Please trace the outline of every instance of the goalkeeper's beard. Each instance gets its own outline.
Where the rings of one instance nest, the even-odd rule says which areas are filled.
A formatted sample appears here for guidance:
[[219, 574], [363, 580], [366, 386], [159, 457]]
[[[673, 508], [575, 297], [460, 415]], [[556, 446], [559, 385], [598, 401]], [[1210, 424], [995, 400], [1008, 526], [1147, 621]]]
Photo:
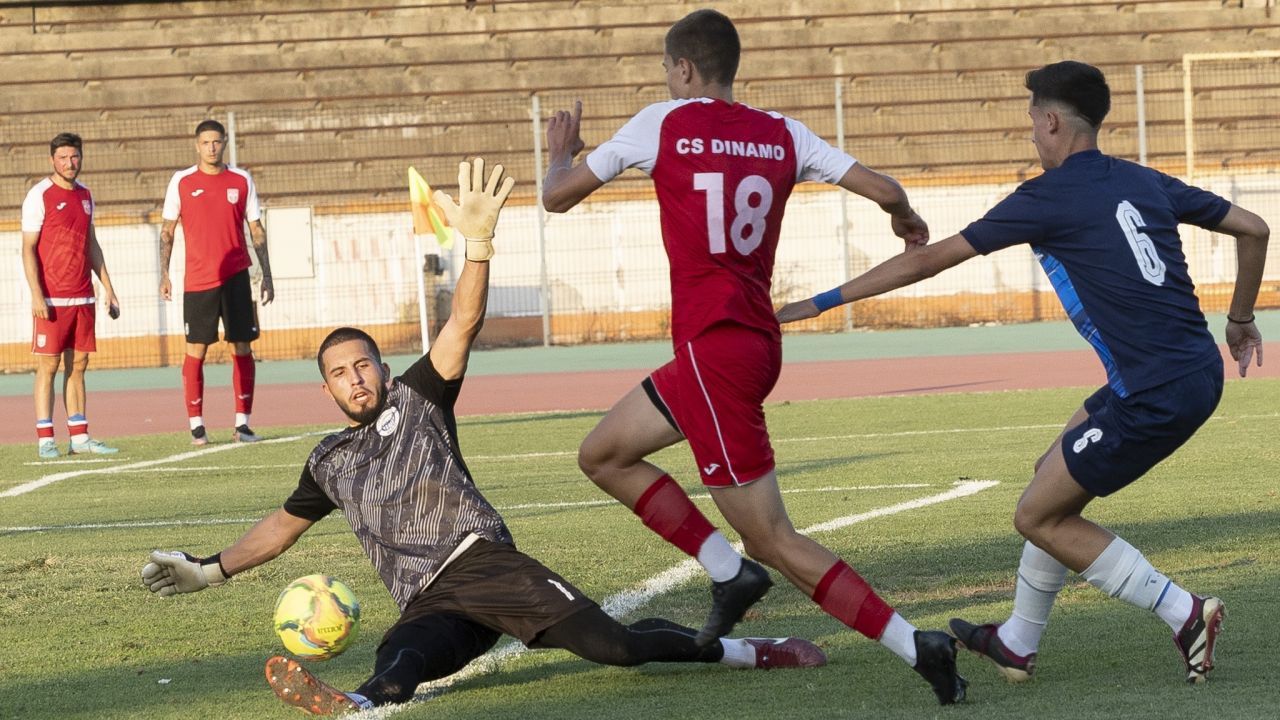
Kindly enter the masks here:
[[346, 402], [339, 403], [341, 409], [352, 421], [360, 425], [366, 425], [376, 420], [385, 408], [389, 391], [384, 385], [379, 384], [370, 389], [374, 394], [374, 403], [360, 407], [355, 407]]

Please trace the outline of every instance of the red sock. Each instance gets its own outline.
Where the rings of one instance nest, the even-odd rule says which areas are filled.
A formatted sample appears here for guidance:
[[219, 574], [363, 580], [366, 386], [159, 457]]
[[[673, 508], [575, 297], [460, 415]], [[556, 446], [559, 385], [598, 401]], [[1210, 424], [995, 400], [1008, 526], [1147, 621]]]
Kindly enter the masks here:
[[203, 360], [186, 354], [182, 370], [184, 394], [188, 418], [202, 416], [203, 393], [204, 387]]
[[51, 418], [37, 420], [36, 425], [38, 441], [47, 438], [51, 440], [55, 438], [54, 429], [54, 425]]
[[242, 355], [233, 355], [233, 388], [235, 395], [235, 412], [248, 415], [252, 412], [253, 398], [256, 370], [252, 354]]
[[87, 419], [81, 414], [76, 414], [67, 420], [67, 427], [69, 436], [74, 440], [78, 442], [83, 442], [83, 440], [77, 440], [78, 437], [83, 436], [87, 437], [89, 432]]
[[703, 544], [715, 529], [689, 498], [682, 488], [668, 475], [663, 475], [643, 493], [633, 510], [649, 528], [690, 556], [696, 557]]
[[828, 570], [816, 587], [812, 599], [826, 612], [858, 632], [873, 640], [878, 640], [894, 613], [893, 608], [886, 604], [863, 579], [844, 561], [840, 560]]

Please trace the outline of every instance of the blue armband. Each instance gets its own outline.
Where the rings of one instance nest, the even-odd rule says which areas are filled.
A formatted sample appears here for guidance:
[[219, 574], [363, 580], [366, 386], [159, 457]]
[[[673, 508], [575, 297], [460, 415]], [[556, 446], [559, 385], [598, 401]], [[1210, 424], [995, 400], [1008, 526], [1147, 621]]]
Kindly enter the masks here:
[[844, 304], [839, 287], [819, 294], [813, 297], [812, 300], [819, 311], [822, 312], [838, 306]]

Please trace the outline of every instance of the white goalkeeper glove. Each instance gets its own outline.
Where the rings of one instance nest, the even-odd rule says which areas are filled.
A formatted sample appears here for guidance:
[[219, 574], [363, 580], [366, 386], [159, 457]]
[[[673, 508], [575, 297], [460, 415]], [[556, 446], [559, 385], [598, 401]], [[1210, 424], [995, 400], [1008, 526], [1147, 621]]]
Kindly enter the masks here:
[[179, 551], [170, 552], [155, 550], [150, 553], [150, 561], [141, 571], [143, 583], [153, 592], [165, 597], [181, 593], [189, 593], [225, 583], [229, 578], [222, 569], [219, 555], [201, 559]]
[[503, 178], [503, 165], [497, 164], [490, 174], [486, 185], [484, 175], [485, 161], [477, 156], [472, 163], [464, 162], [459, 164], [459, 202], [455, 203], [449, 195], [438, 189], [434, 194], [434, 202], [441, 207], [450, 225], [456, 228], [466, 239], [466, 260], [478, 262], [488, 261], [493, 255], [492, 239], [499, 214], [516, 182], [510, 177]]

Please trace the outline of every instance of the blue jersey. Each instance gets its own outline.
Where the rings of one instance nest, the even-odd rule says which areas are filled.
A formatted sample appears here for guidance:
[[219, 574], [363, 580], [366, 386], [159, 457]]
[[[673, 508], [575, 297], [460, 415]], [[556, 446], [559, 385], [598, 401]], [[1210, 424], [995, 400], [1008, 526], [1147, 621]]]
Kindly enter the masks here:
[[1188, 185], [1163, 173], [1092, 150], [1071, 154], [1062, 165], [1022, 184], [1016, 191], [960, 233], [983, 255], [1021, 243], [1029, 243], [1075, 327], [1096, 351], [1107, 372], [1108, 384], [1122, 398], [1204, 368], [1220, 356], [1196, 297], [1177, 230], [1180, 221], [1212, 230], [1225, 216], [1232, 205], [1220, 196]]

